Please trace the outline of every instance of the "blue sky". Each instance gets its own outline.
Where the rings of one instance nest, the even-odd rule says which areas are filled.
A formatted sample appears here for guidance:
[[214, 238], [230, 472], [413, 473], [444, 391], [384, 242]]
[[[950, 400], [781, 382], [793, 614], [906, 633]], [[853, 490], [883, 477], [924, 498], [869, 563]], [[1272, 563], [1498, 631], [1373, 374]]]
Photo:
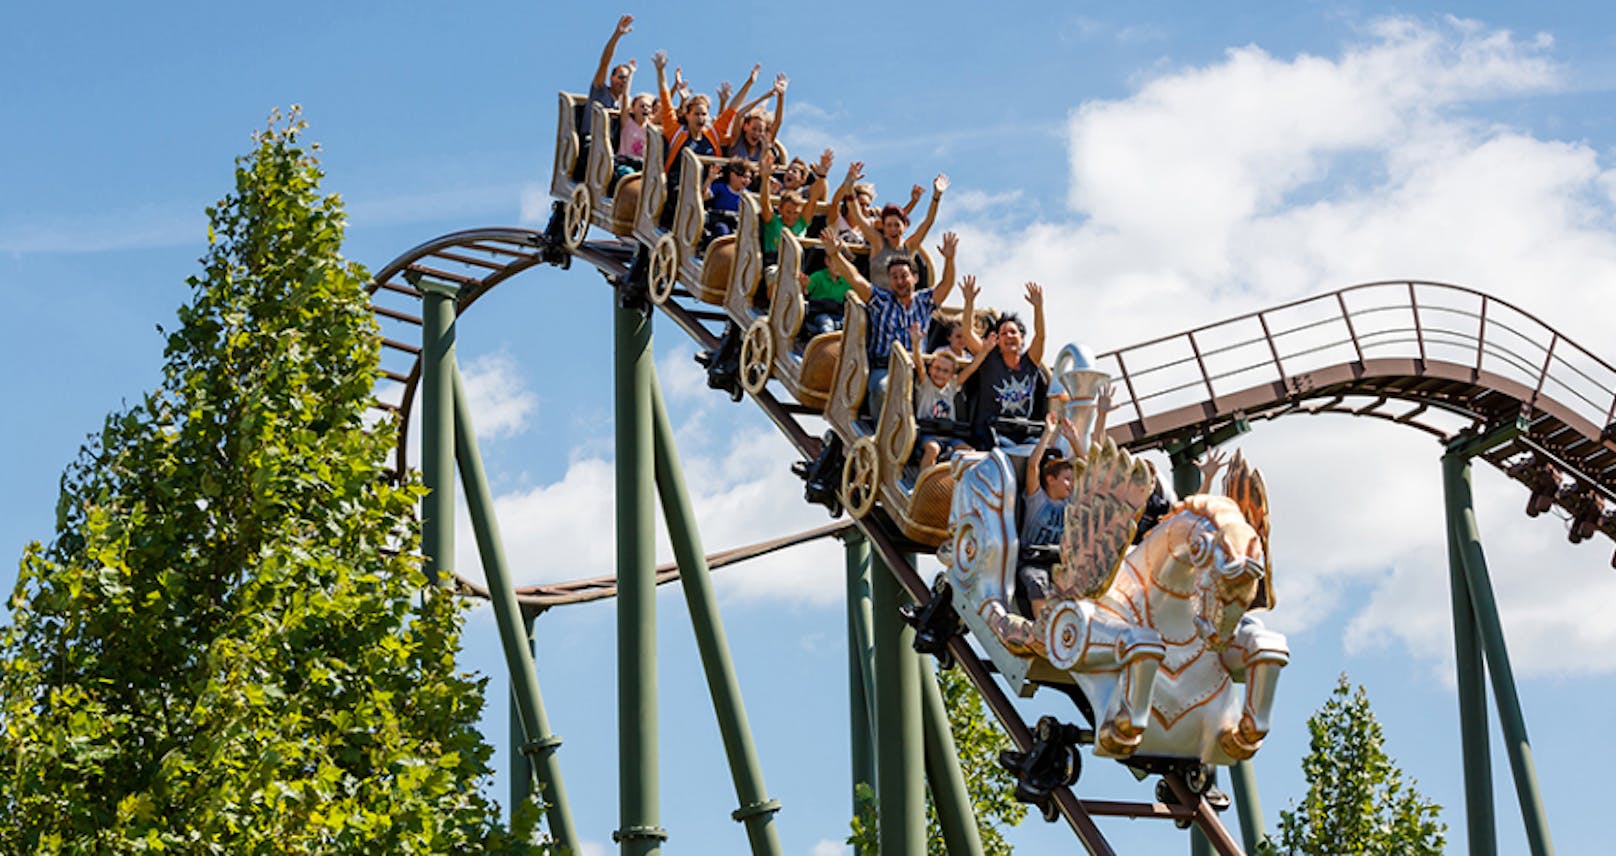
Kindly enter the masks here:
[[[885, 199], [945, 171], [955, 182], [938, 223], [962, 233], [961, 268], [981, 274], [991, 301], [1009, 305], [1027, 278], [1049, 287], [1052, 336], [1106, 349], [1371, 278], [1420, 277], [1467, 284], [1517, 303], [1609, 360], [1616, 285], [1616, 68], [1612, 11], [1597, 4], [1469, 4], [1462, 10], [1429, 4], [1300, 3], [1237, 7], [1166, 2], [1139, 9], [1102, 5], [863, 7], [850, 22], [825, 22], [813, 7], [785, 19], [744, 11], [641, 10], [619, 56], [639, 58], [648, 88], [650, 52], [664, 47], [700, 89], [741, 78], [754, 61], [792, 75], [784, 139], [799, 154], [834, 144], [840, 161], [865, 160]], [[1, 436], [12, 450], [0, 496], [0, 556], [50, 535], [58, 474], [105, 414], [158, 383], [161, 338], [203, 249], [205, 207], [229, 189], [232, 162], [272, 109], [300, 103], [324, 152], [326, 186], [349, 203], [348, 255], [374, 268], [434, 235], [476, 225], [543, 224], [557, 89], [583, 90], [617, 11], [555, 4], [484, 4], [469, 18], [440, 3], [263, 6], [36, 4], [11, 10], [1, 67], [10, 124], [0, 143], [0, 288], [14, 313]], [[1305, 720], [1342, 670], [1369, 687], [1395, 757], [1446, 810], [1454, 849], [1464, 839], [1436, 447], [1423, 435], [1334, 416], [1265, 423], [1240, 443], [1272, 485], [1281, 605], [1271, 621], [1289, 634], [1295, 658], [1282, 679], [1275, 732], [1256, 763], [1268, 822], [1300, 792]], [[503, 286], [464, 318], [460, 341], [511, 558], [524, 582], [586, 576], [610, 569], [609, 296], [592, 271], [533, 271]], [[1558, 520], [1527, 520], [1517, 487], [1478, 468], [1478, 506], [1554, 834], [1562, 853], [1602, 851], [1598, 774], [1616, 764], [1607, 713], [1616, 701], [1616, 577], [1605, 540], [1570, 548]], [[719, 574], [723, 608], [788, 853], [830, 854], [846, 832], [846, 708], [839, 552], [824, 545]], [[749, 409], [703, 389], [681, 333], [661, 324], [656, 350], [709, 550], [818, 524], [824, 515], [799, 503], [786, 445]], [[591, 605], [540, 619], [540, 674], [580, 827], [603, 853], [617, 820], [611, 607]], [[676, 852], [741, 852], [744, 842], [681, 598], [661, 595], [664, 822]], [[463, 663], [490, 676], [487, 733], [503, 754], [506, 684], [489, 613], [469, 617]], [[1168, 824], [1102, 823], [1121, 852], [1167, 852], [1186, 845]], [[1098, 798], [1148, 799], [1148, 791], [1108, 764], [1090, 763], [1080, 790]], [[1501, 851], [1524, 849], [1504, 756], [1494, 753]], [[1013, 835], [1027, 853], [1065, 846], [1064, 828], [1031, 820]], [[1060, 710], [1059, 700], [1037, 697], [1028, 714]], [[0, 587], [9, 590], [16, 571], [0, 564]]]

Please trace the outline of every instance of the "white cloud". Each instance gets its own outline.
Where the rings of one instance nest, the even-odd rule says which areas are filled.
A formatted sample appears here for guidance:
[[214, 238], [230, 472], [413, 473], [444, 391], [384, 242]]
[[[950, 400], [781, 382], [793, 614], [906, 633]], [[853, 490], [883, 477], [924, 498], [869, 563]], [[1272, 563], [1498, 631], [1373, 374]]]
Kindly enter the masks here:
[[549, 221], [553, 200], [549, 192], [548, 186], [536, 182], [525, 184], [521, 189], [519, 199], [519, 222], [523, 225], [545, 224]]
[[[1602, 324], [1616, 312], [1616, 175], [1591, 147], [1476, 120], [1467, 112], [1479, 102], [1558, 87], [1545, 36], [1526, 39], [1454, 18], [1433, 25], [1388, 18], [1366, 28], [1366, 41], [1333, 57], [1275, 58], [1255, 46], [1233, 50], [1209, 66], [1161, 72], [1126, 99], [1084, 104], [1069, 116], [1071, 220], [1035, 223], [1012, 232], [985, 217], [952, 226], [962, 234], [961, 269], [982, 275], [989, 304], [1018, 308], [1026, 279], [1046, 283], [1051, 346], [1074, 339], [1105, 350], [1365, 280], [1412, 277], [1463, 283], [1521, 306], [1586, 346], [1609, 341]], [[1398, 648], [1443, 670], [1452, 658], [1439, 448], [1425, 436], [1381, 423], [1324, 417], [1261, 423], [1243, 445], [1263, 469], [1276, 504], [1274, 546], [1281, 608], [1270, 621], [1293, 633], [1352, 603], [1344, 644], [1353, 649]], [[1595, 610], [1616, 600], [1616, 579], [1607, 569], [1609, 543], [1570, 547], [1555, 522], [1523, 517], [1524, 492], [1477, 463], [1477, 510], [1515, 667], [1521, 673], [1607, 672], [1616, 669], [1616, 629]]]
[[[1069, 119], [1073, 217], [1009, 230], [991, 216], [1017, 193], [957, 193], [954, 214], [978, 213], [953, 227], [962, 234], [961, 268], [982, 274], [990, 304], [1019, 306], [1021, 281], [1047, 283], [1052, 344], [1077, 339], [1103, 350], [1367, 279], [1412, 276], [1465, 283], [1538, 311], [1576, 340], [1601, 342], [1599, 322], [1616, 311], [1615, 175], [1590, 147], [1475, 121], [1464, 112], [1475, 101], [1557, 86], [1545, 39], [1525, 40], [1457, 20], [1430, 27], [1398, 19], [1373, 24], [1364, 43], [1333, 57], [1275, 58], [1255, 48], [1237, 49], [1210, 66], [1165, 72], [1127, 99], [1083, 105]], [[1399, 649], [1445, 673], [1452, 656], [1438, 447], [1425, 436], [1379, 422], [1326, 417], [1263, 423], [1242, 444], [1264, 471], [1276, 503], [1274, 544], [1281, 606], [1270, 622], [1293, 633], [1347, 608], [1346, 647]], [[1596, 605], [1616, 602], [1616, 580], [1605, 568], [1605, 544], [1571, 548], [1552, 521], [1524, 519], [1521, 492], [1478, 464], [1477, 508], [1516, 669], [1523, 674], [1603, 672], [1616, 668], [1616, 626], [1600, 619]], [[706, 549], [713, 551], [820, 524], [825, 516], [801, 501], [801, 484], [787, 469], [795, 453], [752, 412], [710, 391], [683, 345], [658, 364]], [[519, 582], [552, 581], [612, 573], [613, 466], [597, 447], [578, 449], [559, 481], [497, 498], [507, 549]], [[842, 559], [836, 542], [821, 542], [718, 573], [719, 590], [728, 598], [827, 603], [840, 597]], [[809, 107], [794, 112], [794, 148], [816, 149], [815, 120], [832, 125], [833, 113]], [[460, 539], [463, 569], [471, 556], [469, 531]], [[1554, 283], [1554, 302], [1542, 300], [1537, 284]], [[529, 188], [537, 212], [546, 198], [540, 188]], [[659, 535], [659, 562], [671, 554]]]
[[993, 209], [1008, 207], [1020, 202], [1024, 194], [1021, 189], [1012, 189], [993, 193], [976, 189], [967, 189], [953, 191], [949, 196], [949, 210], [954, 215], [969, 215]]
[[361, 224], [367, 227], [453, 220], [475, 219], [495, 215], [507, 216], [518, 203], [524, 204], [525, 188], [518, 184], [503, 183], [461, 184], [456, 186], [419, 190], [401, 194], [372, 196], [361, 194], [348, 194], [346, 207], [350, 223]]
[[831, 839], [821, 839], [815, 843], [811, 851], [811, 856], [842, 856], [850, 850], [844, 841]]
[[0, 222], [0, 253], [14, 254], [57, 253], [73, 254], [156, 248], [205, 243], [207, 221], [201, 211], [173, 206], [143, 205], [136, 208], [22, 222]]
[[[685, 483], [691, 495], [703, 548], [710, 553], [741, 546], [822, 525], [827, 520], [822, 510], [802, 502], [802, 483], [789, 469], [796, 455], [787, 442], [744, 407], [707, 388], [699, 371], [692, 376], [682, 368], [691, 353], [681, 346], [665, 357], [659, 371], [670, 412], [690, 414], [675, 430]], [[614, 574], [615, 570], [615, 474], [613, 461], [579, 448], [559, 481], [497, 496], [494, 503], [515, 585], [524, 585]], [[716, 572], [716, 585], [721, 596], [745, 600], [773, 600], [817, 604], [834, 603], [842, 594], [843, 561], [839, 543], [832, 540], [803, 545]], [[455, 546], [460, 573], [481, 583], [483, 577], [468, 518], [462, 513]], [[656, 514], [658, 563], [673, 560], [658, 504]]]
[[507, 353], [497, 352], [478, 357], [463, 366], [462, 376], [474, 426], [481, 440], [518, 434], [526, 428], [537, 410], [538, 398], [526, 387], [518, 362]]

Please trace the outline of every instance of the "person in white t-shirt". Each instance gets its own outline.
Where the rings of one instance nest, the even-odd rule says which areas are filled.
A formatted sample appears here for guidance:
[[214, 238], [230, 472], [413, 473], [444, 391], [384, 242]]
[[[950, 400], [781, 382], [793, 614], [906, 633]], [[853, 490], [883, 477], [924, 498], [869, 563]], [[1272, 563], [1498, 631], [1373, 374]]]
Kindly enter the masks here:
[[[927, 356], [916, 358], [915, 417], [922, 420], [958, 420], [955, 405], [962, 384], [974, 370], [975, 362], [962, 367], [950, 350], [938, 350]], [[948, 449], [950, 453], [973, 450], [963, 438], [921, 432], [916, 441], [923, 451], [919, 467], [923, 472], [937, 463], [944, 449]], [[910, 325], [910, 341], [917, 343], [923, 341], [919, 325]]]

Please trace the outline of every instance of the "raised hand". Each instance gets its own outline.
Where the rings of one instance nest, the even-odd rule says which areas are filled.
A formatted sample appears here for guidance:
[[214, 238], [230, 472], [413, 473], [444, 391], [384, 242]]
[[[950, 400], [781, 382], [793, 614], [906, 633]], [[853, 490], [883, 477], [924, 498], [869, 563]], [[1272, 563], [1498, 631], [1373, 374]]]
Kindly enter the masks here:
[[[977, 280], [974, 274], [967, 274], [962, 277], [960, 287], [967, 302], [973, 302], [979, 296], [980, 290], [977, 284]], [[969, 323], [970, 319], [966, 319], [961, 323]], [[994, 334], [990, 334], [990, 339]]]
[[854, 184], [865, 177], [863, 169], [864, 165], [863, 161], [855, 161], [849, 164], [849, 165], [844, 183], [849, 186]]
[[922, 333], [921, 328], [918, 322], [913, 322], [909, 325], [910, 343], [912, 349], [918, 350], [922, 341]]
[[1201, 491], [1206, 492], [1211, 489], [1212, 482], [1219, 470], [1226, 466], [1229, 453], [1215, 449], [1209, 451], [1207, 456], [1198, 466], [1202, 474]]
[[773, 90], [776, 94], [784, 94], [787, 90], [789, 82], [789, 77], [783, 72], [776, 74]]
[[720, 164], [715, 163], [709, 165], [707, 182], [710, 184], [715, 182], [719, 176], [722, 169]]
[[1025, 286], [1025, 300], [1035, 308], [1041, 308], [1043, 304], [1043, 289], [1037, 282], [1028, 282]]
[[773, 138], [765, 140], [763, 147], [763, 152], [759, 163], [760, 171], [763, 176], [771, 176], [773, 172], [775, 164], [775, 155], [773, 147]]
[[615, 31], [617, 36], [627, 35], [632, 30], [633, 16], [625, 14], [618, 20]]
[[1109, 412], [1116, 409], [1118, 405], [1114, 404], [1115, 386], [1111, 383], [1106, 383], [1099, 388], [1097, 395], [1096, 402], [1097, 410], [1102, 413]]
[[721, 101], [726, 102], [728, 101], [733, 92], [733, 88], [730, 82], [726, 80], [719, 85], [717, 92]]
[[637, 61], [631, 58], [626, 64], [628, 68], [631, 75], [637, 70]]
[[924, 189], [922, 185], [918, 184], [912, 185], [910, 200], [912, 204], [917, 203], [922, 197], [924, 193]]
[[799, 286], [805, 291], [806, 291], [809, 286], [809, 276], [805, 273], [798, 271], [796, 275]]
[[668, 58], [665, 50], [658, 49], [652, 56], [653, 63], [658, 72], [664, 72], [668, 63]]
[[[1086, 457], [1080, 448], [1081, 440], [1074, 420], [1061, 415], [1059, 422], [1059, 431], [1069, 442], [1075, 455], [1079, 457]], [[1060, 413], [1065, 408], [1057, 408], [1049, 411], [1053, 413]]]
[[934, 194], [940, 196], [947, 190], [950, 185], [950, 181], [946, 174], [939, 174], [934, 180], [932, 184]]
[[834, 152], [832, 148], [827, 147], [822, 153], [819, 159], [817, 172], [821, 176], [827, 176], [834, 163]]
[[751, 70], [748, 77], [748, 84], [755, 83], [761, 71], [761, 64], [755, 64]]
[[953, 259], [957, 250], [958, 242], [958, 237], [956, 233], [950, 231], [944, 233], [942, 243], [938, 248], [940, 254], [946, 259]]

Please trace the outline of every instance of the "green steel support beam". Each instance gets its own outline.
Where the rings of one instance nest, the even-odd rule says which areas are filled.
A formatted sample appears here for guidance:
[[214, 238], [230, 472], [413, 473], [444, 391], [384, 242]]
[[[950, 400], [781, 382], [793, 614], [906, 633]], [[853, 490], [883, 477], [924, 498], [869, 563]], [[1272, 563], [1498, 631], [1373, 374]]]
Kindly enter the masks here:
[[[510, 751], [509, 800], [508, 807], [513, 816], [517, 806], [525, 802], [532, 794], [533, 768], [527, 755], [523, 750], [527, 740], [516, 692], [516, 682], [512, 680], [508, 697], [508, 744]], [[522, 618], [530, 652], [536, 652], [534, 625], [535, 614], [523, 608]]]
[[873, 734], [874, 712], [873, 676], [874, 672], [873, 649], [870, 642], [871, 631], [870, 548], [863, 535], [856, 530], [848, 530], [844, 536], [847, 579], [847, 629], [849, 660], [849, 706], [851, 742], [852, 808], [855, 816], [859, 808], [856, 792], [857, 785], [863, 783], [873, 789], [875, 785], [875, 767]]
[[873, 637], [875, 662], [877, 769], [876, 793], [879, 810], [880, 852], [885, 856], [926, 856], [926, 840], [924, 794], [924, 761], [918, 656], [913, 647], [914, 630], [901, 620], [898, 610], [905, 597], [893, 573], [878, 560], [872, 570]]
[[690, 499], [683, 479], [671, 423], [653, 371], [650, 384], [654, 431], [655, 478], [701, 658], [740, 806], [732, 815], [737, 821], [744, 822], [752, 853], [778, 856], [782, 852], [774, 817], [781, 804], [768, 797], [731, 657]]
[[416, 277], [415, 284], [423, 294], [423, 345], [421, 359], [422, 389], [422, 480], [428, 494], [421, 501], [423, 569], [431, 585], [440, 585], [454, 561], [454, 385], [456, 288], [450, 285]]
[[[1200, 491], [1200, 473], [1194, 462], [1207, 451], [1251, 431], [1249, 420], [1244, 417], [1238, 417], [1207, 434], [1199, 437], [1191, 436], [1165, 444], [1165, 450], [1169, 456], [1173, 471], [1175, 493], [1180, 498]], [[1191, 471], [1184, 471], [1183, 467], [1189, 467]]]
[[1253, 763], [1248, 759], [1238, 762], [1229, 768], [1235, 811], [1241, 827], [1242, 846], [1248, 854], [1256, 853], [1261, 845], [1267, 840], [1260, 798]]
[[658, 854], [667, 834], [659, 822], [659, 773], [657, 731], [657, 672], [654, 540], [654, 463], [651, 394], [652, 371], [651, 319], [634, 308], [614, 307], [614, 375], [615, 397], [617, 607], [620, 828], [612, 834], [623, 856]]
[[[1248, 853], [1256, 852], [1266, 835], [1253, 764], [1249, 759], [1238, 762], [1229, 768], [1234, 807], [1240, 822], [1242, 845]], [[1209, 448], [1203, 441], [1175, 447], [1170, 453], [1175, 494], [1180, 498], [1202, 491], [1202, 474], [1195, 460]], [[1211, 844], [1198, 829], [1192, 829], [1192, 853], [1198, 856], [1211, 853]], [[1245, 420], [1240, 420], [1223, 429], [1227, 434], [1219, 442], [1250, 430]]]
[[1454, 527], [1451, 546], [1457, 550], [1478, 634], [1481, 641], [1508, 758], [1529, 846], [1533, 856], [1547, 856], [1554, 852], [1530, 744], [1474, 512], [1469, 457], [1450, 454], [1443, 457], [1444, 478], [1450, 527]]
[[946, 709], [931, 657], [918, 657], [916, 662], [921, 691], [924, 726], [925, 768], [947, 853], [951, 856], [983, 856], [984, 851], [976, 816], [961, 768]]
[[478, 549], [482, 562], [524, 735], [521, 749], [528, 757], [539, 782], [552, 837], [577, 853], [580, 844], [570, 813], [556, 752], [561, 740], [551, 733], [534, 664], [530, 640], [505, 558], [491, 491], [482, 462], [463, 382], [457, 366], [451, 361], [454, 445]]
[[1473, 856], [1497, 856], [1496, 830], [1493, 821], [1493, 797], [1488, 728], [1481, 644], [1464, 574], [1462, 552], [1458, 540], [1455, 513], [1450, 496], [1447, 511], [1451, 608], [1456, 660], [1456, 676], [1465, 796], [1466, 828], [1469, 853]]

